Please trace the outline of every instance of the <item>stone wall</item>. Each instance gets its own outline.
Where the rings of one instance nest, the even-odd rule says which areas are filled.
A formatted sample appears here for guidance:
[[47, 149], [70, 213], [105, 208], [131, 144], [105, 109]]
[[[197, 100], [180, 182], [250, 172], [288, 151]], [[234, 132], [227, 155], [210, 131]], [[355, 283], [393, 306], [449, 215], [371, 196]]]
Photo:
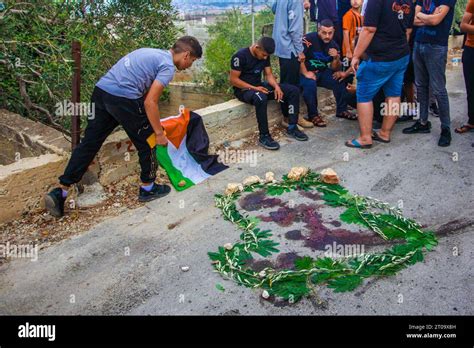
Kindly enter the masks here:
[[[4, 110], [0, 110], [0, 129], [14, 139], [21, 139], [24, 150], [14, 162], [6, 165], [0, 165], [0, 224], [19, 217], [24, 213], [41, 207], [43, 194], [56, 185], [58, 176], [62, 174], [70, 156], [70, 143], [61, 132], [41, 124]], [[83, 179], [83, 184], [90, 185], [97, 182], [104, 186], [111, 184], [139, 171], [139, 166], [136, 150], [124, 131], [116, 131], [108, 137]], [[212, 144], [216, 145], [250, 136], [256, 131], [257, 125], [254, 107], [234, 99], [226, 102], [195, 110], [203, 119]], [[282, 117], [279, 105], [273, 101], [268, 106], [269, 126], [280, 123]], [[325, 91], [320, 91], [320, 107], [323, 107], [329, 94]], [[306, 109], [302, 106], [301, 115], [305, 115]], [[6, 148], [0, 151], [1, 155], [6, 155]]]

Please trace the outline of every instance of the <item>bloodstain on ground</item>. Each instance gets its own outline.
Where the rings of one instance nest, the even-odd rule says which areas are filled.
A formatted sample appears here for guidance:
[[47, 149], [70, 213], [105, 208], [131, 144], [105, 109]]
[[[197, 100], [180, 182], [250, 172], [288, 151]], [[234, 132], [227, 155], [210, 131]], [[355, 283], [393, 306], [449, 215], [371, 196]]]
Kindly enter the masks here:
[[297, 192], [302, 196], [306, 198], [308, 198], [314, 201], [322, 200], [321, 199], [321, 195], [319, 192], [313, 191], [306, 191], [302, 190]]
[[267, 259], [261, 260], [250, 259], [246, 260], [246, 266], [256, 272], [259, 272], [268, 267], [277, 270], [283, 270], [288, 269], [295, 270], [295, 261], [301, 257], [295, 252], [289, 252], [287, 253], [280, 253], [275, 261], [273, 262]]
[[276, 269], [282, 270], [285, 269], [289, 269], [294, 270], [295, 268], [295, 261], [300, 258], [302, 258], [295, 252], [290, 252], [286, 253], [280, 253], [277, 258], [276, 263]]
[[255, 211], [264, 208], [270, 208], [283, 205], [281, 199], [275, 198], [267, 198], [264, 191], [260, 190], [249, 194], [243, 197], [239, 201], [241, 208], [247, 211]]
[[295, 222], [301, 221], [301, 217], [297, 215], [297, 210], [286, 207], [281, 207], [276, 211], [270, 212], [268, 216], [264, 216], [260, 215], [259, 217], [262, 221], [269, 222], [274, 222], [280, 226], [287, 227], [291, 225]]
[[[303, 222], [305, 229], [309, 232], [304, 234], [299, 230], [291, 230], [285, 233], [285, 237], [290, 240], [304, 240], [304, 246], [313, 250], [325, 250], [325, 245], [330, 245], [334, 242], [342, 245], [346, 244], [377, 245], [385, 243], [377, 234], [371, 231], [366, 232], [362, 231], [354, 232], [347, 229], [341, 228], [341, 222], [336, 220], [324, 221], [321, 213], [318, 212], [319, 208], [326, 205], [315, 203], [303, 203], [290, 207], [280, 199], [276, 198], [267, 198], [264, 191], [260, 190], [244, 197], [239, 200], [240, 206], [247, 211], [255, 211], [264, 208], [279, 208], [264, 215], [257, 216], [264, 222], [273, 222], [282, 227], [288, 227], [296, 223]], [[318, 192], [310, 191], [299, 191], [299, 194], [314, 201], [318, 201], [322, 198]], [[327, 225], [335, 226], [337, 228], [332, 228]]]
[[292, 230], [285, 233], [285, 238], [291, 240], [300, 240], [305, 238], [300, 230]]
[[262, 260], [256, 260], [252, 258], [253, 259], [250, 259], [246, 260], [246, 266], [256, 272], [259, 272], [266, 268], [275, 268], [274, 264], [269, 260], [266, 259]]
[[331, 221], [328, 223], [336, 227], [340, 227], [342, 225], [341, 222], [340, 222], [336, 220], [332, 220], [334, 221]]

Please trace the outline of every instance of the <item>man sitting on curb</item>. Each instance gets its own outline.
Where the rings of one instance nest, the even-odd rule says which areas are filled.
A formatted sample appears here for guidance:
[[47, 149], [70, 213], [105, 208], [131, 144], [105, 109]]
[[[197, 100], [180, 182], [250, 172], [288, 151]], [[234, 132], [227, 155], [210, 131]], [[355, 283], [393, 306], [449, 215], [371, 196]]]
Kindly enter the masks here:
[[[255, 106], [259, 132], [259, 144], [263, 147], [270, 150], [278, 150], [279, 146], [278, 142], [274, 141], [270, 134], [268, 125], [267, 112], [267, 104], [268, 100], [276, 100], [280, 103], [283, 115], [289, 117], [289, 123], [286, 134], [290, 137], [300, 141], [304, 141], [308, 140], [307, 135], [300, 131], [297, 126], [299, 110], [299, 91], [297, 87], [289, 84], [278, 84], [272, 72], [270, 64], [270, 55], [274, 53], [275, 47], [275, 43], [273, 39], [269, 37], [262, 37], [258, 42], [249, 47], [241, 49], [231, 57], [231, 62], [230, 83], [233, 85], [235, 97], [244, 102]], [[266, 81], [262, 83], [262, 72], [265, 73]]]
[[337, 106], [335, 116], [353, 120], [358, 118], [347, 111], [347, 105], [345, 97], [346, 93], [346, 82], [337, 80], [333, 77], [333, 73], [341, 68], [341, 63], [339, 51], [339, 47], [333, 39], [335, 30], [333, 22], [325, 18], [319, 25], [318, 32], [309, 33], [303, 38], [304, 52], [306, 59], [300, 66], [300, 84], [303, 89], [303, 97], [308, 109], [308, 120], [318, 127], [325, 127], [326, 123], [318, 113], [317, 88], [318, 86], [326, 88], [333, 91]]
[[155, 150], [150, 148], [147, 138], [154, 133], [156, 138], [156, 144], [167, 146], [168, 142], [160, 122], [159, 99], [164, 89], [172, 79], [176, 69], [181, 70], [189, 68], [195, 60], [202, 56], [202, 49], [197, 39], [190, 36], [184, 36], [177, 40], [170, 50], [164, 50], [152, 48], [141, 48], [130, 53], [119, 60], [97, 83], [92, 94], [91, 102], [95, 112], [95, 118], [89, 119], [85, 134], [80, 143], [74, 150], [63, 175], [59, 179], [60, 187], [55, 188], [45, 196], [45, 207], [53, 216], [60, 217], [64, 215], [64, 204], [70, 186], [80, 181], [98, 152], [106, 138], [112, 133], [117, 126], [121, 125], [138, 151], [141, 173], [140, 178], [142, 182], [139, 191], [139, 201], [148, 201], [165, 196], [170, 192], [170, 186], [155, 184], [157, 165]]

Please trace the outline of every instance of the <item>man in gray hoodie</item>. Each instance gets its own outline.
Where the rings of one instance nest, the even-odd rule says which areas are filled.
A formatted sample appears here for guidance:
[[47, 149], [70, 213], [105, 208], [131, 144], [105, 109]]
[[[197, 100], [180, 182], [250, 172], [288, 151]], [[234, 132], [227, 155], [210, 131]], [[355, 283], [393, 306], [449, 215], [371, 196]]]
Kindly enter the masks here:
[[273, 11], [275, 15], [275, 19], [273, 29], [273, 38], [275, 41], [275, 55], [279, 57], [280, 69], [280, 79], [281, 83], [287, 83], [295, 86], [299, 86], [299, 76], [300, 62], [303, 62], [305, 58], [303, 52], [304, 48], [302, 43], [304, 22], [303, 19], [304, 7], [309, 7], [309, 2], [301, 0], [276, 0], [273, 5]]

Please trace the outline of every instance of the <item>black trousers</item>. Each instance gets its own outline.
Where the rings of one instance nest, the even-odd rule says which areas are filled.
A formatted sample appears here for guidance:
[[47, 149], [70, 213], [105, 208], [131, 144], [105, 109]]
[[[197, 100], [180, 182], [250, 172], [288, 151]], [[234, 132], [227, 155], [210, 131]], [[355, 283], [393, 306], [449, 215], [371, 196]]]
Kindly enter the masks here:
[[154, 132], [147, 118], [144, 107], [143, 98], [135, 99], [129, 99], [112, 95], [95, 86], [91, 99], [92, 107], [95, 112], [94, 116], [89, 119], [84, 136], [73, 152], [63, 175], [59, 177], [60, 184], [68, 186], [79, 182], [101, 147], [104, 141], [118, 125], [121, 125], [134, 145], [138, 152], [141, 173], [140, 178], [142, 182], [147, 183], [153, 182], [156, 179], [157, 161], [154, 149], [151, 149], [146, 140]]
[[[256, 110], [256, 114], [260, 136], [267, 135], [269, 134], [267, 111], [267, 104], [268, 100], [275, 100], [275, 94], [273, 88], [268, 83], [264, 83], [263, 86], [272, 92], [265, 94], [251, 90], [237, 90], [234, 95], [241, 101], [255, 106]], [[280, 105], [284, 117], [289, 117], [289, 125], [296, 125], [299, 113], [299, 105], [300, 97], [299, 88], [292, 85], [282, 83], [280, 86], [284, 94], [283, 101]]]
[[463, 67], [463, 73], [466, 87], [468, 110], [468, 122], [470, 125], [474, 125], [474, 47], [465, 46], [462, 57]]
[[280, 70], [280, 82], [283, 84], [289, 84], [294, 86], [299, 87], [300, 66], [300, 62], [299, 62], [297, 57], [292, 54], [290, 59], [283, 58], [279, 58]]
[[[383, 121], [383, 117], [381, 114], [382, 105], [385, 101], [385, 96], [383, 92], [383, 89], [380, 89], [378, 93], [376, 95], [373, 100], [373, 104], [374, 110], [373, 120], [382, 123]], [[345, 100], [347, 104], [354, 108], [357, 108], [357, 101], [356, 94], [348, 93], [345, 96]]]

